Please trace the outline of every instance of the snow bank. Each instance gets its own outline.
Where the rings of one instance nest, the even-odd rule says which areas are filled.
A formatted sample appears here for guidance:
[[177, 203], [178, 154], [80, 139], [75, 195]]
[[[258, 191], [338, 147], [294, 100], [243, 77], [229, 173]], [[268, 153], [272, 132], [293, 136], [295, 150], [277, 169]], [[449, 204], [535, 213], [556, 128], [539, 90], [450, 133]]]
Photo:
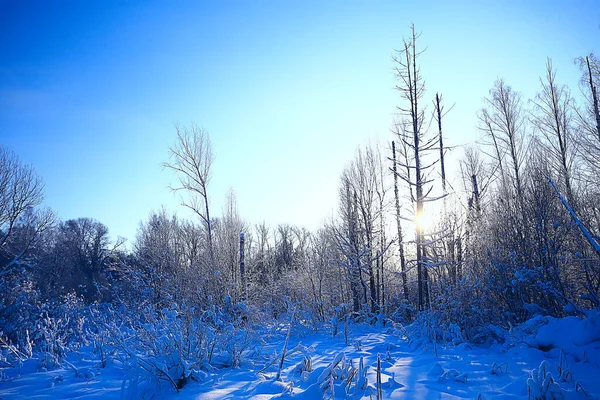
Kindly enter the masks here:
[[600, 342], [600, 313], [594, 313], [586, 318], [582, 318], [574, 316], [563, 318], [544, 317], [547, 323], [540, 328], [534, 338], [537, 347], [543, 350], [558, 349], [562, 349], [572, 354], [576, 354], [580, 352], [580, 347], [588, 345], [595, 342]]

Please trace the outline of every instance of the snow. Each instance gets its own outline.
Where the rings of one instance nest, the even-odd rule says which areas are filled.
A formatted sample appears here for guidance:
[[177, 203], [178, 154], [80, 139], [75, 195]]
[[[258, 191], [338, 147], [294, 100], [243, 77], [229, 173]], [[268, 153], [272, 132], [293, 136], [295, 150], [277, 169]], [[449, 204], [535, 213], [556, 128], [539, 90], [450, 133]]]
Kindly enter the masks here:
[[586, 318], [574, 317], [558, 318], [536, 317], [522, 325], [504, 333], [506, 342], [479, 346], [466, 343], [454, 344], [430, 343], [415, 335], [418, 330], [407, 327], [352, 325], [347, 344], [342, 332], [333, 337], [330, 329], [323, 329], [317, 333], [295, 332], [290, 338], [280, 380], [276, 380], [280, 356], [288, 333], [284, 328], [276, 333], [269, 331], [267, 342], [261, 344], [261, 350], [243, 360], [240, 368], [222, 368], [206, 373], [200, 382], [190, 382], [178, 393], [167, 385], [158, 387], [155, 382], [134, 374], [131, 368], [113, 358], [103, 369], [92, 347], [86, 347], [68, 355], [61, 367], [44, 369], [42, 359], [30, 359], [12, 367], [0, 366], [0, 398], [4, 400], [15, 399], [107, 399], [158, 398], [184, 400], [295, 398], [300, 399], [317, 399], [326, 397], [333, 391], [335, 398], [377, 398], [377, 356], [381, 359], [381, 388], [384, 399], [521, 398], [563, 398], [567, 399], [600, 398], [600, 314], [596, 312]]

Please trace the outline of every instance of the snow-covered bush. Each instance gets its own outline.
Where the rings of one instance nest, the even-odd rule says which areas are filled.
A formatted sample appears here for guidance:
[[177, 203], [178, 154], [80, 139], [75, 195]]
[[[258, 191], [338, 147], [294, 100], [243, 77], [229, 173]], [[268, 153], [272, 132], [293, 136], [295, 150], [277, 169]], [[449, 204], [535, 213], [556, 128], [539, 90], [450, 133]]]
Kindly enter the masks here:
[[4, 274], [0, 280], [0, 291], [2, 294], [0, 297], [0, 330], [7, 339], [14, 345], [20, 348], [22, 348], [28, 344], [26, 338], [28, 331], [31, 335], [36, 329], [37, 321], [39, 317], [43, 304], [40, 293], [30, 275], [28, 265], [23, 265], [18, 268], [12, 270], [13, 273]]
[[561, 350], [559, 362], [555, 364], [556, 372], [552, 373], [549, 362], [545, 360], [541, 362], [540, 366], [532, 371], [527, 381], [528, 394], [530, 399], [556, 400], [566, 398], [567, 395], [572, 396], [572, 392], [581, 392], [585, 397], [589, 397], [587, 393], [581, 384], [575, 380], [569, 366], [565, 352]]
[[549, 370], [549, 364], [545, 359], [537, 369], [533, 369], [531, 376], [527, 379], [528, 393], [529, 399], [555, 400], [564, 399], [564, 391], [556, 381]]
[[211, 302], [207, 307], [198, 307], [194, 305], [174, 303], [159, 310], [148, 304], [141, 304], [135, 312], [114, 313], [108, 334], [112, 341], [103, 344], [109, 351], [114, 346], [118, 353], [115, 357], [120, 357], [131, 371], [126, 391], [133, 393], [137, 390], [145, 390], [138, 384], [143, 381], [154, 387], [166, 386], [178, 391], [192, 380], [201, 381], [207, 373], [219, 367], [230, 368], [240, 367], [244, 361], [254, 351], [254, 346], [261, 343], [252, 327], [256, 322], [253, 317], [261, 314], [252, 312], [242, 303], [233, 304], [230, 298], [225, 298], [223, 308]]
[[[23, 294], [18, 302], [22, 307], [22, 313], [10, 314], [11, 307], [5, 308], [1, 328], [4, 346], [13, 349], [9, 353], [9, 357], [14, 357], [17, 353], [28, 358], [39, 357], [43, 368], [52, 368], [60, 364], [69, 351], [75, 350], [88, 343], [91, 328], [89, 307], [84, 304], [81, 298], [73, 294], [68, 294], [53, 301], [43, 301], [34, 295], [29, 300]], [[36, 294], [35, 290], [26, 289], [23, 293]]]
[[120, 351], [126, 356], [126, 360], [132, 369], [134, 376], [151, 378], [159, 387], [163, 381], [178, 391], [191, 379], [199, 379], [199, 371], [208, 368], [210, 355], [215, 345], [214, 327], [205, 323], [194, 314], [194, 310], [174, 303], [171, 307], [156, 311], [149, 307], [143, 309], [138, 319], [126, 321], [122, 324], [113, 326], [118, 330], [111, 332]]

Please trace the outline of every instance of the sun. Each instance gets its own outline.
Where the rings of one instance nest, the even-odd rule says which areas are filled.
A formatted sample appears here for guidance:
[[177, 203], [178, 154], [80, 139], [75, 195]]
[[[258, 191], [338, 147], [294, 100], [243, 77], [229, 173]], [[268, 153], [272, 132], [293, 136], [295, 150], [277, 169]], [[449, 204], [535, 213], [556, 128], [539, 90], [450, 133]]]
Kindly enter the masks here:
[[415, 221], [418, 229], [424, 232], [427, 232], [434, 228], [435, 222], [435, 217], [434, 213], [429, 210], [423, 209], [419, 214], [418, 212]]

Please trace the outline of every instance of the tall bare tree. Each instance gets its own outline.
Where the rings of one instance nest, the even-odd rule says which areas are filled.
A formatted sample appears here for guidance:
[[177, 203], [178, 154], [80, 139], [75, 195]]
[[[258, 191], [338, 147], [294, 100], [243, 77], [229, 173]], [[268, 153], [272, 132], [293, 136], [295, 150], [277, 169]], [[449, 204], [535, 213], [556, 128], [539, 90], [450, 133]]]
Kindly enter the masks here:
[[[491, 138], [495, 157], [498, 164], [504, 189], [513, 192], [517, 201], [518, 209], [523, 224], [526, 220], [524, 203], [523, 172], [525, 145], [525, 118], [520, 94], [516, 92], [501, 79], [498, 79], [490, 91], [490, 97], [484, 98], [485, 106], [480, 112], [479, 117], [481, 123], [480, 128]], [[508, 157], [509, 170], [505, 171], [506, 165], [502, 162]], [[510, 181], [506, 177], [510, 177]]]
[[367, 296], [366, 289], [361, 273], [363, 253], [359, 240], [358, 233], [358, 214], [356, 197], [352, 191], [350, 182], [347, 176], [343, 176], [340, 191], [340, 210], [344, 225], [341, 229], [332, 224], [333, 236], [335, 240], [337, 249], [346, 258], [338, 260], [340, 264], [346, 271], [352, 297], [353, 309], [355, 313], [359, 311], [361, 302], [360, 285], [363, 284], [365, 301]]
[[[520, 222], [514, 224], [520, 237], [524, 239], [526, 237], [527, 219], [525, 208], [525, 197], [523, 185], [524, 181], [524, 172], [526, 141], [525, 125], [526, 121], [520, 94], [516, 92], [501, 79], [497, 79], [490, 91], [490, 96], [484, 99], [485, 107], [479, 112], [480, 128], [491, 140], [491, 144], [494, 149], [494, 156], [501, 178], [501, 188], [505, 195], [514, 197], [517, 208], [516, 212]], [[525, 247], [525, 242], [521, 241]]]
[[600, 110], [598, 89], [597, 85], [600, 80], [600, 61], [593, 53], [584, 58], [582, 57], [577, 60], [579, 62], [580, 66], [584, 73], [581, 82], [588, 86], [589, 92], [589, 110], [593, 120], [593, 122], [586, 122], [584, 116], [584, 124], [596, 137], [600, 142]]
[[376, 147], [376, 176], [377, 184], [375, 189], [377, 196], [377, 215], [379, 222], [379, 249], [377, 250], [376, 259], [377, 265], [376, 270], [377, 302], [382, 309], [385, 309], [386, 300], [385, 271], [385, 267], [387, 258], [385, 254], [390, 245], [388, 242], [386, 228], [386, 218], [388, 207], [387, 191], [389, 187], [387, 177], [389, 175], [387, 166], [384, 160], [384, 156], [379, 146]]
[[[424, 236], [425, 236], [423, 221], [425, 202], [434, 199], [427, 199], [432, 190], [429, 184], [433, 182], [426, 177], [435, 163], [428, 165], [424, 163], [425, 154], [437, 148], [437, 137], [426, 137], [426, 131], [424, 127], [425, 115], [421, 102], [425, 92], [425, 84], [417, 61], [422, 52], [417, 50], [417, 41], [419, 37], [412, 24], [410, 38], [404, 41], [404, 47], [397, 51], [392, 57], [397, 83], [396, 88], [400, 93], [406, 105], [396, 107], [404, 119], [396, 128], [396, 132], [399, 139], [403, 144], [402, 148], [412, 154], [402, 154], [407, 163], [402, 165], [409, 173], [399, 175], [409, 186], [411, 190], [411, 199], [415, 205], [416, 237], [416, 257], [418, 281], [418, 306], [422, 311], [429, 303], [429, 291], [427, 261]], [[410, 177], [412, 170], [415, 174]], [[411, 164], [407, 165], [410, 158]]]
[[442, 104], [442, 96], [438, 93], [436, 93], [435, 102], [434, 100], [435, 110], [434, 117], [438, 125], [439, 148], [440, 170], [442, 182], [442, 190], [444, 195], [447, 194], [446, 181], [446, 175], [444, 158], [445, 154], [445, 149], [443, 140], [442, 125], [442, 119], [444, 115], [444, 108]]
[[574, 197], [572, 185], [572, 167], [575, 156], [575, 151], [572, 138], [572, 118], [571, 113], [572, 107], [570, 94], [566, 86], [556, 85], [556, 73], [552, 66], [552, 62], [548, 58], [546, 68], [546, 74], [544, 79], [540, 78], [541, 90], [533, 101], [534, 109], [532, 116], [532, 122], [542, 137], [544, 146], [550, 157], [552, 168], [563, 178], [568, 202], [574, 207], [576, 203]]
[[211, 143], [208, 132], [194, 124], [188, 127], [179, 125], [175, 126], [177, 137], [174, 145], [169, 148], [169, 161], [162, 164], [166, 168], [175, 171], [179, 178], [179, 185], [170, 187], [175, 192], [183, 191], [187, 193], [187, 199], [181, 198], [181, 204], [194, 212], [201, 220], [206, 230], [209, 253], [211, 261], [214, 265], [213, 236], [209, 205], [209, 198], [207, 189], [210, 178], [211, 169], [214, 158]]
[[349, 184], [351, 192], [354, 194], [357, 211], [357, 217], [355, 231], [358, 242], [362, 244], [364, 256], [360, 272], [362, 280], [363, 273], [368, 278], [369, 284], [369, 294], [367, 299], [371, 307], [372, 312], [377, 312], [377, 291], [375, 273], [373, 266], [373, 262], [378, 260], [380, 255], [374, 256], [374, 244], [376, 209], [376, 192], [378, 188], [377, 167], [377, 160], [376, 151], [373, 147], [369, 146], [363, 150], [359, 148], [354, 159], [344, 171], [343, 176], [343, 180]]
[[595, 192], [591, 204], [597, 204], [600, 197], [600, 183], [598, 171], [600, 171], [600, 117], [598, 85], [600, 85], [600, 60], [593, 53], [587, 56], [578, 58], [577, 61], [581, 70], [581, 80], [580, 84], [584, 99], [575, 110], [577, 114], [577, 133], [574, 138], [578, 144], [578, 154], [584, 162], [582, 165], [584, 168], [586, 182], [583, 186], [590, 191]]

